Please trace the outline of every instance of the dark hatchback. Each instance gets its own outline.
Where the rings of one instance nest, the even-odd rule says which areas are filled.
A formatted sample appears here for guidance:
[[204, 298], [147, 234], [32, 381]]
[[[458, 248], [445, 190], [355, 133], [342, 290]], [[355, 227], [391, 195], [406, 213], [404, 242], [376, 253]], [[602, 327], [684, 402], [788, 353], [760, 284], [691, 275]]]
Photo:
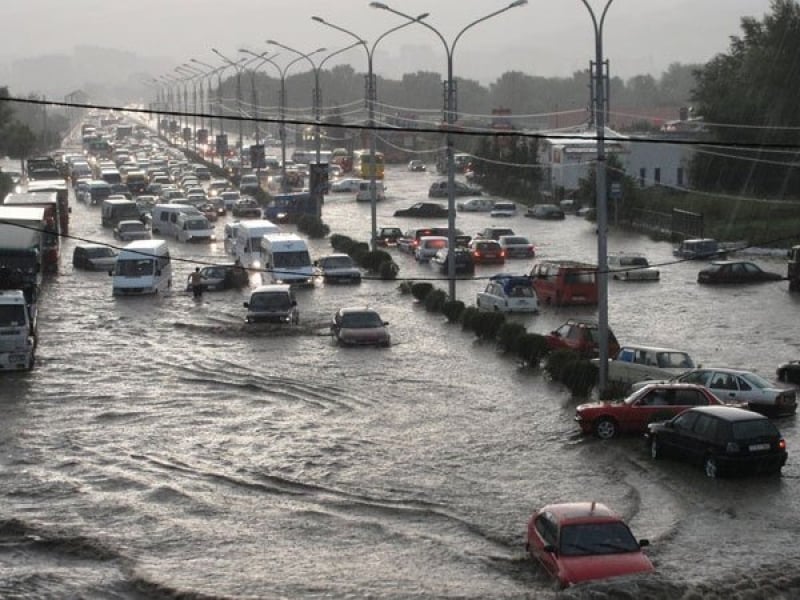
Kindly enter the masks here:
[[713, 478], [724, 475], [732, 475], [749, 472], [779, 474], [788, 457], [785, 442], [775, 425], [765, 416], [738, 408], [722, 406], [707, 406], [690, 409], [669, 420], [650, 424], [646, 435], [652, 458], [672, 457], [702, 465], [707, 476]]
[[713, 261], [710, 266], [702, 270], [698, 274], [698, 283], [713, 284], [735, 284], [779, 281], [785, 278], [781, 274], [762, 270], [758, 265], [748, 261], [724, 261]]
[[395, 210], [394, 217], [411, 217], [434, 218], [442, 218], [448, 216], [448, 209], [444, 206], [436, 203], [422, 202], [414, 204], [407, 208]]

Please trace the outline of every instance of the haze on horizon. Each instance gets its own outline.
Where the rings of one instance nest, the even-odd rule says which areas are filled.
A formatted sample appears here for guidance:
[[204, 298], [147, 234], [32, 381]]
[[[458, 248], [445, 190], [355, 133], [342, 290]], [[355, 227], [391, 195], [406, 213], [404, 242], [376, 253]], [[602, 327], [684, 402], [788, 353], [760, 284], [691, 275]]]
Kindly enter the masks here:
[[[386, 11], [370, 8], [368, 0], [346, 0], [336, 3], [326, 0], [138, 0], [132, 3], [115, 0], [3, 0], [3, 11], [6, 23], [0, 65], [47, 55], [72, 55], [75, 46], [91, 46], [129, 52], [165, 67], [163, 73], [192, 58], [215, 64], [221, 64], [210, 48], [215, 47], [233, 59], [242, 46], [261, 53], [269, 49], [264, 40], [271, 38], [307, 53], [322, 46], [332, 52], [352, 43], [352, 38], [311, 20], [313, 14], [355, 32], [371, 44], [377, 36], [402, 22], [401, 18]], [[661, 75], [671, 63], [702, 63], [729, 48], [730, 36], [741, 35], [741, 17], [750, 16], [760, 19], [770, 10], [770, 0], [614, 0], [608, 12], [603, 39], [605, 55], [610, 61], [612, 76], [627, 78], [641, 74]], [[490, 84], [503, 73], [514, 70], [545, 77], [569, 77], [577, 70], [585, 70], [594, 56], [594, 35], [589, 13], [579, 0], [529, 0], [527, 6], [516, 8], [472, 28], [461, 38], [454, 52], [454, 75]], [[420, 71], [446, 72], [446, 57], [442, 42], [425, 27], [411, 26], [382, 40], [375, 54], [375, 73], [397, 79], [404, 73]], [[482, 0], [388, 0], [386, 4], [414, 16], [429, 11], [427, 22], [439, 30], [450, 45], [457, 32], [470, 22], [507, 5], [508, 1]], [[359, 46], [326, 63], [327, 67], [346, 61], [361, 73], [367, 69], [364, 50]], [[600, 12], [606, 0], [588, 0]], [[293, 56], [282, 49], [278, 62]], [[6, 71], [0, 66], [0, 81]], [[302, 63], [292, 70], [301, 71]]]

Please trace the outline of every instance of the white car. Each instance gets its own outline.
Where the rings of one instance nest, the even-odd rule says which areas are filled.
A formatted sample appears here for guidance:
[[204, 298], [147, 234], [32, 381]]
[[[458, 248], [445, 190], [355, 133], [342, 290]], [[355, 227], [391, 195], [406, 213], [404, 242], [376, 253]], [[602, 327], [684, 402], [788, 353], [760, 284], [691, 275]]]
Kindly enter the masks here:
[[490, 216], [495, 217], [511, 217], [516, 216], [517, 212], [517, 207], [515, 203], [511, 202], [495, 202], [490, 211]]
[[333, 254], [320, 258], [314, 265], [319, 269], [319, 273], [325, 283], [360, 283], [362, 275], [360, 270], [350, 256], [346, 254]]
[[113, 230], [113, 234], [115, 238], [121, 241], [146, 240], [151, 238], [151, 234], [150, 232], [144, 223], [138, 220], [121, 220]]
[[628, 387], [645, 380], [662, 379], [670, 379], [693, 369], [697, 366], [688, 353], [682, 350], [669, 348], [633, 345], [626, 345], [621, 347], [617, 355], [613, 360], [609, 360], [608, 369], [608, 377], [609, 381]]
[[330, 185], [330, 191], [334, 193], [355, 193], [359, 191], [360, 185], [364, 180], [357, 178], [345, 178], [332, 182]]
[[490, 212], [496, 203], [492, 200], [487, 198], [477, 197], [462, 202], [458, 202], [456, 205], [457, 211], [470, 212]]
[[526, 276], [516, 276], [504, 274], [492, 276], [483, 292], [477, 293], [476, 304], [479, 309], [485, 311], [510, 313], [515, 312], [538, 313], [538, 299], [536, 293], [531, 284], [530, 278]]
[[527, 237], [516, 235], [503, 235], [498, 238], [498, 242], [505, 252], [506, 258], [535, 258], [535, 248], [533, 244]]
[[628, 253], [609, 254], [607, 260], [608, 268], [614, 279], [626, 281], [657, 281], [661, 278], [659, 270], [650, 266], [648, 261], [642, 254]]

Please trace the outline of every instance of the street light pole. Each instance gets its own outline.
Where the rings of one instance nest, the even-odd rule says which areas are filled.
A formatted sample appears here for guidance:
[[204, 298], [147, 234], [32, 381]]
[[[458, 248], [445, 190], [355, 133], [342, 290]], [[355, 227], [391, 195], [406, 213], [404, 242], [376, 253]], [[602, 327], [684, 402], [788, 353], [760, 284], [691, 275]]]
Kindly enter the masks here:
[[243, 155], [243, 109], [242, 100], [241, 75], [243, 70], [242, 61], [236, 62], [232, 61], [222, 54], [215, 48], [212, 48], [212, 52], [216, 54], [231, 66], [235, 68], [237, 73], [236, 84], [237, 105], [239, 116], [238, 130], [239, 136], [239, 154], [240, 168], [244, 164]]
[[502, 8], [469, 23], [460, 30], [449, 45], [442, 34], [435, 28], [426, 22], [396, 10], [380, 2], [371, 2], [370, 6], [391, 12], [408, 20], [418, 23], [432, 31], [442, 41], [447, 57], [447, 95], [446, 120], [446, 142], [448, 181], [448, 262], [449, 300], [456, 300], [455, 254], [455, 171], [452, 130], [455, 122], [455, 95], [453, 73], [453, 55], [456, 45], [463, 34], [468, 30], [476, 25], [511, 9], [527, 4], [527, 0], [516, 0], [510, 4]]
[[603, 29], [608, 10], [614, 0], [607, 0], [598, 22], [595, 12], [586, 0], [581, 0], [586, 7], [592, 20], [595, 42], [595, 91], [594, 104], [597, 148], [596, 181], [596, 200], [598, 251], [598, 270], [597, 274], [598, 292], [598, 343], [599, 349], [598, 392], [603, 396], [608, 383], [608, 361], [609, 357], [608, 344], [609, 335], [608, 326], [608, 272], [607, 253], [608, 215], [606, 177], [605, 131], [605, 99], [603, 64]]
[[180, 96], [180, 90], [178, 86], [181, 82], [181, 80], [173, 75], [169, 74], [165, 74], [160, 77], [167, 82], [168, 87], [168, 98], [170, 117], [168, 124], [168, 134], [167, 138], [170, 143], [174, 143], [172, 139], [173, 134], [172, 125], [175, 117], [180, 115], [173, 114], [179, 112]]
[[337, 30], [348, 35], [357, 40], [356, 45], [363, 45], [367, 56], [368, 72], [367, 76], [366, 99], [368, 110], [368, 126], [371, 130], [370, 149], [370, 192], [371, 214], [371, 239], [370, 246], [373, 251], [377, 249], [377, 204], [376, 167], [376, 141], [377, 133], [375, 129], [375, 119], [374, 114], [377, 97], [373, 68], [373, 59], [376, 46], [381, 40], [390, 34], [428, 16], [428, 13], [424, 13], [412, 21], [408, 21], [390, 29], [379, 36], [370, 47], [367, 42], [351, 31], [335, 24], [329, 22], [317, 16], [312, 16], [312, 20]]
[[280, 78], [279, 105], [279, 133], [281, 141], [281, 191], [285, 192], [289, 190], [286, 182], [286, 131], [285, 120], [286, 94], [285, 79], [289, 68], [296, 63], [304, 59], [303, 55], [287, 63], [282, 69], [272, 58], [265, 57], [268, 53], [257, 54], [247, 49], [239, 49], [239, 52], [248, 54], [261, 59], [265, 62], [274, 66], [278, 71]]
[[[197, 114], [198, 110], [197, 103], [197, 79], [203, 74], [187, 64], [185, 64], [175, 68], [180, 73], [186, 74], [192, 83], [193, 94], [192, 127], [193, 150], [196, 154], [197, 148]], [[188, 114], [187, 116], [187, 126], [188, 124]]]
[[214, 141], [213, 124], [213, 114], [211, 106], [211, 79], [214, 73], [218, 73], [226, 67], [224, 66], [220, 67], [216, 67], [193, 58], [189, 61], [203, 66], [210, 70], [207, 71], [206, 90], [206, 105], [209, 116], [209, 136], [210, 140]]

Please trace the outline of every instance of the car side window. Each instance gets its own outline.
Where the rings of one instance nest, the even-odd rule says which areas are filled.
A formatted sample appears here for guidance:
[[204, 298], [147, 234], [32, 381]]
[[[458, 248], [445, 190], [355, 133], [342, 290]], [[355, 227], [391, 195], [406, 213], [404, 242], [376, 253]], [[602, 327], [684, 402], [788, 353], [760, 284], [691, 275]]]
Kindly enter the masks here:
[[680, 406], [694, 406], [707, 405], [708, 403], [707, 398], [696, 390], [675, 390], [675, 405]]
[[752, 388], [744, 379], [740, 377], [736, 377], [736, 380], [735, 380], [738, 385], [738, 389], [742, 391], [748, 391], [752, 390]]
[[702, 414], [698, 416], [693, 428], [694, 433], [708, 440], [714, 440], [716, 437], [717, 420], [710, 416]]
[[673, 424], [674, 428], [686, 431], [690, 430], [694, 424], [698, 416], [698, 414], [694, 412], [685, 412], [680, 415], [674, 419]]
[[555, 524], [551, 519], [549, 515], [545, 513], [546, 514], [541, 515], [536, 519], [535, 526], [544, 541], [546, 545], [551, 545], [555, 546], [557, 543], [557, 529]]

